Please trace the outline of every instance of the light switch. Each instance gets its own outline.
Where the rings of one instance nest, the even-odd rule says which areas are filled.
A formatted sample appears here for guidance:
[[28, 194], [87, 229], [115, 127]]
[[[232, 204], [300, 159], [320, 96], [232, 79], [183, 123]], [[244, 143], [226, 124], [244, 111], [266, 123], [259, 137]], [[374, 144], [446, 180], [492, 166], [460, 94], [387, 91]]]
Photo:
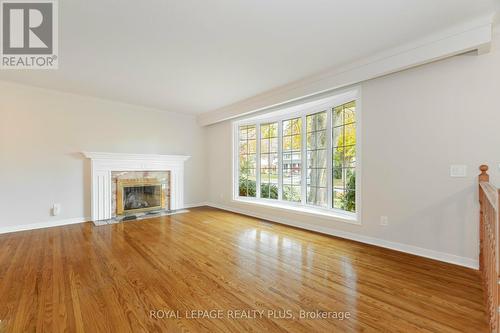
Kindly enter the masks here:
[[386, 216], [381, 216], [380, 219], [380, 225], [385, 226], [387, 226], [389, 224], [388, 221], [388, 217]]
[[467, 175], [467, 166], [465, 165], [451, 165], [450, 168], [450, 176], [453, 177], [466, 177]]

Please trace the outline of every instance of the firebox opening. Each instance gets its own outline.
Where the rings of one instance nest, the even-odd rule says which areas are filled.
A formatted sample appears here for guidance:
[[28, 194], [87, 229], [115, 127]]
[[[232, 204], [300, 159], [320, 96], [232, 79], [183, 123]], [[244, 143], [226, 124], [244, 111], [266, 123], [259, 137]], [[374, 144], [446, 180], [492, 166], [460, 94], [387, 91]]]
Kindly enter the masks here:
[[169, 196], [167, 196], [168, 188], [167, 189], [168, 183], [159, 178], [136, 178], [132, 179], [117, 179], [116, 211], [117, 215], [128, 215], [143, 212], [148, 212], [169, 209]]
[[149, 186], [140, 186], [124, 187], [124, 209], [125, 213], [130, 210], [145, 209], [152, 209], [161, 208], [161, 192], [162, 190], [160, 185], [155, 186], [151, 185]]

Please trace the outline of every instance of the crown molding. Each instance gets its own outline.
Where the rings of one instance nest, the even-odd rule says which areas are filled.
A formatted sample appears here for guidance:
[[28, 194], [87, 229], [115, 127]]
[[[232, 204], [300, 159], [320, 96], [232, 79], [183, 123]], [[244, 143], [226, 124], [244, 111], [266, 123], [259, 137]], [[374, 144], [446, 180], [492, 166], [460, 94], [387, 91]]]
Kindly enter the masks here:
[[478, 50], [478, 55], [488, 51], [492, 38], [492, 26], [495, 13], [490, 14], [455, 26], [426, 37], [351, 63], [347, 65], [331, 69], [282, 86], [255, 96], [218, 109], [201, 114], [197, 118], [199, 125], [205, 126], [257, 112], [322, 93], [345, 87], [365, 81], [463, 53]]

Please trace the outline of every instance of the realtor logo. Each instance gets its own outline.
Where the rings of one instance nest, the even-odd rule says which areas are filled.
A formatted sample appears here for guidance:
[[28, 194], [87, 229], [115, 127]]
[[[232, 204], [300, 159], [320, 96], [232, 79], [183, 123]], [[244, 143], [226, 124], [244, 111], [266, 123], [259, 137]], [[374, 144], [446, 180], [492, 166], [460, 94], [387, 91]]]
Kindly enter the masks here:
[[0, 0], [2, 21], [1, 28], [1, 69], [57, 69], [58, 65], [57, 45], [58, 39], [57, 28], [57, 3], [53, 0], [34, 0], [28, 1]]

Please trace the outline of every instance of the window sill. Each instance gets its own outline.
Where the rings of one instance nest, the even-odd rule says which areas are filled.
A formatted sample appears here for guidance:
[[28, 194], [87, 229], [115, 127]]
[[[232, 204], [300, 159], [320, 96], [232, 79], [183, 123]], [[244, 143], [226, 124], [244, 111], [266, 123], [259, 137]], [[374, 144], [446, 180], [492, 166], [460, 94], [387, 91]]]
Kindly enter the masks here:
[[328, 218], [338, 222], [341, 222], [358, 225], [362, 225], [361, 224], [357, 217], [357, 214], [353, 213], [345, 213], [328, 209], [301, 206], [283, 203], [281, 202], [273, 202], [272, 200], [252, 198], [246, 198], [238, 197], [232, 200], [233, 202], [251, 205], [267, 207], [278, 209], [284, 211], [296, 213], [307, 216], [312, 217], [317, 217]]

